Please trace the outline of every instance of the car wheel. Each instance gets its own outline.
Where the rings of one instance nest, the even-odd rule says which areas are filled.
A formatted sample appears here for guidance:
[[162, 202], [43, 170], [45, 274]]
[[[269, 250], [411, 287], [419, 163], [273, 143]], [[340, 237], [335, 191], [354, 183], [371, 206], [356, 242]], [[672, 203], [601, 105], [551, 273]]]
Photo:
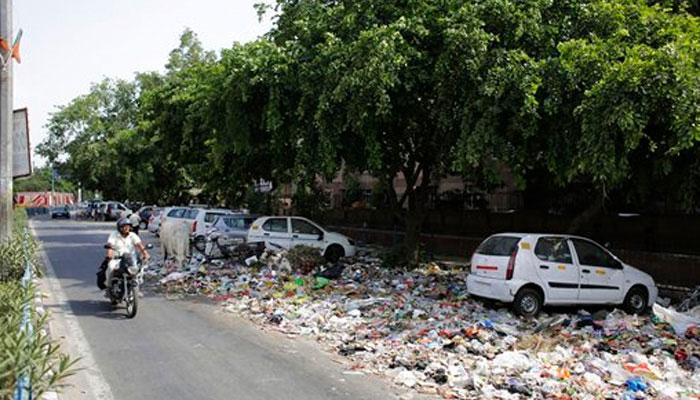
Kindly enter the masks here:
[[337, 262], [340, 258], [344, 256], [344, 249], [339, 245], [335, 244], [330, 246], [329, 246], [324, 255], [325, 259], [330, 262], [333, 263]]
[[643, 288], [637, 286], [630, 289], [625, 298], [623, 305], [624, 310], [629, 314], [643, 314], [647, 310], [648, 296], [646, 292]]
[[540, 312], [543, 305], [543, 298], [538, 290], [531, 288], [523, 288], [516, 294], [513, 305], [516, 314], [527, 318], [534, 317]]

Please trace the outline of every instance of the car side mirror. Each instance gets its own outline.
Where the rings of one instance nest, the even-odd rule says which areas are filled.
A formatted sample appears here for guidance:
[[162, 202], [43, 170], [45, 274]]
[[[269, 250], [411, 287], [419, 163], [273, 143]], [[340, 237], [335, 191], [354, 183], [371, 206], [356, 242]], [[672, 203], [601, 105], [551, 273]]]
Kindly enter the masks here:
[[318, 237], [318, 240], [321, 241], [324, 239], [324, 234], [325, 233], [321, 232]]

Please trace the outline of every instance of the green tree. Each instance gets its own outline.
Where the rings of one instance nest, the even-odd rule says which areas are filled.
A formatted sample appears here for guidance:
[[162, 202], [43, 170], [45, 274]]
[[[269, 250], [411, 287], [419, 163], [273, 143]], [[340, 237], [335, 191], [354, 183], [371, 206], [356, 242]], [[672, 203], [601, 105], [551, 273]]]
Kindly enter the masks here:
[[400, 172], [406, 179], [406, 191], [394, 203], [396, 209], [406, 208], [406, 250], [415, 255], [428, 196], [436, 178], [448, 172], [462, 173], [469, 180], [497, 183], [506, 167], [523, 189], [535, 170], [545, 171], [552, 183], [561, 187], [579, 182], [590, 185], [601, 199], [591, 202], [599, 209], [607, 192], [633, 179], [633, 160], [647, 157], [669, 174], [678, 155], [695, 147], [698, 136], [698, 20], [682, 10], [673, 11], [638, 0], [608, 1], [482, 0], [466, 1], [366, 1], [362, 3], [278, 0], [278, 23], [269, 36], [294, 62], [287, 68], [298, 91], [288, 91], [290, 108], [275, 107], [277, 114], [293, 110], [293, 116], [274, 128], [287, 134], [287, 141], [279, 143], [292, 152], [298, 174], [331, 176], [343, 162], [389, 181]]

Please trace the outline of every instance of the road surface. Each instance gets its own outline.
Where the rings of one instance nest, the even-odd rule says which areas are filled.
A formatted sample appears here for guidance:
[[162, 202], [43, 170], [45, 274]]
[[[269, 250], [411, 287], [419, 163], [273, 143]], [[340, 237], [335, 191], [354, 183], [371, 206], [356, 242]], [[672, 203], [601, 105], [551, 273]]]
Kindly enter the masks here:
[[[125, 319], [123, 309], [113, 309], [95, 285], [95, 272], [104, 255], [103, 245], [114, 223], [102, 223], [33, 219], [32, 225], [49, 261], [50, 266], [48, 290], [51, 294], [44, 305], [53, 313], [52, 334], [64, 341], [63, 348], [82, 357], [80, 364], [83, 369], [71, 382], [74, 386], [65, 391], [63, 399], [187, 399], [271, 399], [389, 399], [398, 397], [399, 390], [374, 376], [361, 376], [344, 373], [348, 367], [332, 361], [333, 355], [323, 352], [313, 343], [304, 339], [290, 339], [280, 334], [263, 332], [249, 322], [222, 312], [218, 306], [190, 300], [171, 301], [156, 295], [146, 294], [140, 301], [138, 315], [133, 319]], [[144, 234], [144, 241], [155, 240], [150, 234]]]

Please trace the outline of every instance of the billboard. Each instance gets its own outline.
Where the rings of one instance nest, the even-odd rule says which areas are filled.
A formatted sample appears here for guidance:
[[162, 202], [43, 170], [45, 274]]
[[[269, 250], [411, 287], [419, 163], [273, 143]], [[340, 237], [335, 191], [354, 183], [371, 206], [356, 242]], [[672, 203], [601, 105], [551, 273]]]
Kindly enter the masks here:
[[30, 148], [28, 122], [28, 113], [27, 108], [21, 108], [23, 109], [14, 110], [13, 115], [13, 178], [30, 176], [32, 172], [31, 169]]

